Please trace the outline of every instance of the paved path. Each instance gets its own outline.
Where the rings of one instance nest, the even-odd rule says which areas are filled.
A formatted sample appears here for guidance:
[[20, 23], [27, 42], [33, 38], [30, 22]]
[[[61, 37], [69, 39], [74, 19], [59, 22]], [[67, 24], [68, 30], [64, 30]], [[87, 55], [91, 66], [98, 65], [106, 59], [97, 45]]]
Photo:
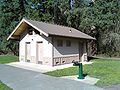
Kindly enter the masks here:
[[114, 85], [105, 87], [106, 90], [120, 90], [120, 84], [116, 85]]
[[100, 88], [98, 88], [98, 87], [86, 84], [80, 82], [67, 79], [65, 79], [49, 76], [42, 74], [38, 72], [31, 71], [18, 68], [6, 65], [4, 65], [0, 64], [0, 79], [1, 81], [9, 86], [15, 90], [104, 90]]

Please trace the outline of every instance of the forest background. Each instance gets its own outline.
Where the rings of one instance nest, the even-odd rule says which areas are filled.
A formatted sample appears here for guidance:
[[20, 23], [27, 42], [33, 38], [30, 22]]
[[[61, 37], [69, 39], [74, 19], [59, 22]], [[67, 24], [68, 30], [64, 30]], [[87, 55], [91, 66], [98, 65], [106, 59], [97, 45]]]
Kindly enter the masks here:
[[0, 0], [0, 53], [1, 55], [6, 54], [13, 54], [18, 55], [19, 41], [15, 41], [11, 40], [7, 41], [7, 38], [12, 31], [13, 31], [15, 27], [20, 21], [23, 17], [34, 20], [46, 22], [55, 24], [67, 26], [75, 28], [97, 39], [94, 41], [88, 41], [88, 47], [89, 55], [101, 55], [99, 54], [106, 55], [116, 57], [120, 57], [120, 0]]

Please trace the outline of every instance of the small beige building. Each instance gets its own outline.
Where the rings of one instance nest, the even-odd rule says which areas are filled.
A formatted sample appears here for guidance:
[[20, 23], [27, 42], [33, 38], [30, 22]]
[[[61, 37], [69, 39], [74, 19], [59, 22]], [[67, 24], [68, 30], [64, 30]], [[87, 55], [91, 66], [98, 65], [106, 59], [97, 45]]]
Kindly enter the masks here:
[[74, 61], [85, 62], [87, 61], [87, 47], [86, 49], [87, 44], [87, 40], [93, 40], [94, 38], [73, 28], [58, 25], [50, 24], [46, 23], [37, 21], [30, 20], [23, 18], [21, 21], [13, 31], [10, 35], [7, 40], [12, 39], [18, 40], [19, 42], [19, 61], [22, 62], [26, 62], [39, 64], [46, 65], [55, 66], [57, 65], [68, 64], [72, 62], [74, 59]]

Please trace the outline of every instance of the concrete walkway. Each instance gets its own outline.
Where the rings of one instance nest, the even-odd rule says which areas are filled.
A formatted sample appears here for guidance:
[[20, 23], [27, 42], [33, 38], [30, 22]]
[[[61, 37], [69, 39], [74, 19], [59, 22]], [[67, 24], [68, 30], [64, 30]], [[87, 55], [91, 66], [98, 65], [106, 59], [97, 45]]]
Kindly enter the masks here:
[[79, 81], [87, 84], [94, 85], [96, 84], [99, 79], [88, 76], [85, 76], [84, 79], [78, 79], [78, 75], [75, 75], [71, 76], [65, 76], [60, 78], [66, 78], [67, 79]]
[[[72, 65], [74, 64], [69, 64], [56, 66], [52, 67], [52, 66], [43, 65], [31, 63], [23, 62], [15, 62], [7, 64], [8, 65], [16, 67], [25, 69], [34, 71], [43, 73], [56, 70], [58, 69], [62, 69], [70, 67], [74, 66]], [[94, 62], [84, 62], [83, 65], [86, 64], [91, 64]]]
[[46, 75], [39, 73], [41, 72], [36, 72], [28, 70], [26, 70], [10, 66], [6, 65], [4, 65], [0, 64], [0, 80], [4, 83], [6, 84], [12, 88], [14, 89], [12, 90], [104, 90], [102, 89], [92, 85], [90, 85], [80, 82], [67, 79], [59, 78]]
[[37, 64], [33, 63], [21, 62], [15, 62], [7, 64], [8, 65], [20, 68], [34, 71], [43, 73], [56, 70], [59, 69], [61, 69], [71, 67], [73, 66], [73, 64], [69, 64], [57, 66], [54, 67], [50, 66]]

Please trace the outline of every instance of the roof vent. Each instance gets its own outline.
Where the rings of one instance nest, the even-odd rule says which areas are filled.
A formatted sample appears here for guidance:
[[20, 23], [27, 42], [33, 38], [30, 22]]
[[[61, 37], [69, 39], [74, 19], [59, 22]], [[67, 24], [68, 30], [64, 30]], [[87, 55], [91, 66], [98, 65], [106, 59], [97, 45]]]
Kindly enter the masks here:
[[72, 31], [70, 28], [69, 32], [71, 33]]

